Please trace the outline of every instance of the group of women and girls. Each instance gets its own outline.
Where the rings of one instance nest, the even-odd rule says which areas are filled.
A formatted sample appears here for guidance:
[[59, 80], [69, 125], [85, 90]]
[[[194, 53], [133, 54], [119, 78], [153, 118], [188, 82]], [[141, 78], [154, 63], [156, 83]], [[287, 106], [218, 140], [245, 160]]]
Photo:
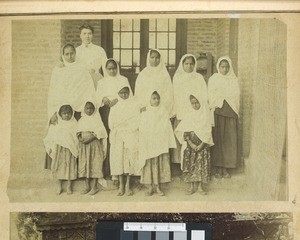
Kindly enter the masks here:
[[[210, 77], [207, 85], [202, 75], [196, 72], [196, 58], [191, 54], [185, 54], [181, 59], [172, 81], [166, 68], [162, 55], [158, 49], [149, 50], [147, 57], [147, 65], [138, 75], [133, 96], [127, 77], [121, 76], [118, 64], [114, 59], [107, 59], [103, 49], [92, 43], [93, 27], [84, 24], [80, 29], [81, 33], [82, 45], [76, 48], [69, 43], [62, 48], [62, 63], [53, 70], [48, 99], [49, 128], [44, 143], [47, 154], [48, 166], [58, 180], [57, 195], [62, 193], [62, 181], [67, 180], [67, 193], [72, 194], [72, 181], [78, 178], [85, 178], [85, 188], [81, 193], [93, 195], [99, 191], [97, 184], [104, 178], [111, 178], [119, 183], [117, 196], [133, 194], [130, 182], [131, 176], [140, 176], [140, 183], [147, 186], [146, 196], [156, 193], [163, 197], [161, 183], [171, 182], [171, 162], [180, 164], [184, 181], [190, 184], [186, 194], [200, 193], [208, 194], [202, 185], [210, 180], [212, 166], [216, 167], [215, 178], [231, 178], [228, 169], [237, 167], [237, 131], [239, 104], [239, 86], [229, 58], [224, 56], [217, 61], [217, 72]], [[101, 66], [104, 77], [99, 73]]]

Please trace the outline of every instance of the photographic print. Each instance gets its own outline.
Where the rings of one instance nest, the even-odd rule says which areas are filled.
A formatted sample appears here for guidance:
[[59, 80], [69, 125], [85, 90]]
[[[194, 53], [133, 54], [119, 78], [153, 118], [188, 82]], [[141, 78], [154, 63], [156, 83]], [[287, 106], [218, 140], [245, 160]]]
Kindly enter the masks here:
[[7, 192], [11, 202], [92, 202], [196, 201], [288, 201], [287, 141], [287, 28], [285, 23], [275, 18], [178, 18], [164, 15], [129, 17], [121, 14], [113, 18], [62, 19], [17, 19], [12, 21], [11, 151], [10, 173]]

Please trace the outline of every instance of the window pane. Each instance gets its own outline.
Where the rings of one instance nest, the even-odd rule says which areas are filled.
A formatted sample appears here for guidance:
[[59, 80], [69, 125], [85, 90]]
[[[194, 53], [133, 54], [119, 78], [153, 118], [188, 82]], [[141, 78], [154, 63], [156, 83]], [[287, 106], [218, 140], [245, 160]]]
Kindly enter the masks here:
[[176, 47], [176, 34], [174, 33], [169, 33], [169, 48], [171, 49], [175, 49]]
[[114, 32], [113, 35], [113, 48], [120, 48], [120, 32]]
[[132, 48], [132, 33], [125, 32], [121, 32], [121, 47], [124, 48]]
[[156, 48], [155, 39], [155, 37], [156, 33], [149, 33], [149, 48], [153, 48], [152, 49]]
[[186, 231], [180, 232], [176, 232], [175, 230], [174, 235], [174, 240], [186, 240], [187, 238], [187, 232]]
[[169, 66], [175, 66], [176, 56], [175, 50], [170, 50], [169, 53]]
[[168, 64], [168, 50], [160, 50], [160, 51], [162, 55], [163, 60], [165, 64]]
[[162, 48], [168, 48], [168, 33], [157, 33], [157, 48], [161, 49]]
[[162, 232], [158, 231], [157, 233], [156, 231], [156, 240], [169, 240], [169, 232]]
[[140, 66], [140, 50], [134, 50], [133, 53], [133, 66]]
[[136, 33], [134, 33], [134, 40], [133, 47], [136, 48], [140, 48], [140, 33], [138, 32]]
[[205, 240], [205, 231], [203, 230], [192, 230], [191, 233], [191, 240]]
[[113, 59], [115, 59], [118, 63], [120, 60], [120, 50], [115, 50], [114, 48], [113, 53]]
[[155, 28], [156, 23], [156, 19], [150, 19], [149, 22], [149, 31], [156, 31], [156, 26]]
[[169, 31], [176, 31], [176, 19], [169, 19]]
[[122, 19], [121, 22], [121, 31], [132, 31], [132, 20], [130, 19]]
[[134, 31], [140, 31], [140, 20], [139, 19], [135, 19], [134, 22]]
[[127, 66], [131, 66], [132, 64], [132, 51], [130, 50], [121, 50], [121, 64], [122, 66], [126, 65]]
[[120, 31], [120, 20], [119, 19], [115, 19], [114, 21], [113, 19], [113, 31]]
[[157, 31], [168, 31], [168, 19], [157, 19]]

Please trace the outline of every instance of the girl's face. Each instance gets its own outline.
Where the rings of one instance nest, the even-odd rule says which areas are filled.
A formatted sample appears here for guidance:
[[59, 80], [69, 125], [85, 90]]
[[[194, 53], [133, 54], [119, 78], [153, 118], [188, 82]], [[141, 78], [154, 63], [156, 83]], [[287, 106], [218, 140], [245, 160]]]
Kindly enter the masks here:
[[186, 58], [183, 64], [183, 68], [185, 72], [189, 73], [193, 72], [195, 65], [195, 64], [192, 58], [190, 57], [188, 58]]
[[76, 53], [72, 47], [68, 47], [64, 49], [64, 58], [67, 62], [72, 63], [76, 60], [75, 59]]
[[160, 103], [160, 97], [156, 94], [152, 94], [150, 101], [151, 106], [156, 107], [158, 107]]
[[110, 61], [107, 65], [106, 69], [108, 73], [108, 75], [113, 77], [117, 75], [117, 69], [115, 65], [116, 64], [114, 64], [111, 62]]
[[159, 65], [160, 61], [160, 57], [159, 53], [155, 52], [153, 52], [150, 54], [149, 63], [150, 61], [150, 66], [155, 67]]
[[221, 61], [220, 65], [219, 66], [219, 72], [223, 75], [225, 75], [229, 72], [230, 68], [229, 63], [226, 61]]
[[95, 109], [94, 105], [93, 104], [88, 102], [89, 103], [86, 103], [84, 110], [87, 115], [90, 116], [94, 113]]
[[121, 89], [123, 90], [119, 91], [118, 95], [123, 99], [125, 100], [129, 98], [129, 93], [128, 89]]
[[72, 115], [72, 112], [71, 112], [67, 110], [63, 110], [61, 113], [61, 116], [62, 120], [63, 120], [67, 121], [71, 119]]
[[193, 97], [190, 101], [192, 106], [194, 110], [199, 110], [201, 106], [198, 100], [194, 98]]
[[91, 30], [89, 29], [85, 29], [85, 28], [81, 30], [80, 39], [81, 37], [82, 43], [86, 44], [90, 44], [92, 41], [93, 34]]

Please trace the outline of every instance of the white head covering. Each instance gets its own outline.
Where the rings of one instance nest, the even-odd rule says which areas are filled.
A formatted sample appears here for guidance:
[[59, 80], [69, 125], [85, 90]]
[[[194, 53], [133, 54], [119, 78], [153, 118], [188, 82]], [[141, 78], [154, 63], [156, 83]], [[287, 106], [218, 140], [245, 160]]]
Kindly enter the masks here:
[[[232, 63], [229, 57], [225, 57], [218, 58], [217, 67], [218, 73], [216, 73], [209, 79], [208, 86], [209, 105], [212, 110], [218, 107], [221, 108], [223, 105], [224, 100], [226, 100], [233, 110], [239, 115], [240, 93], [238, 80], [233, 70]], [[226, 60], [229, 64], [230, 68], [228, 74], [224, 75], [219, 72], [219, 66], [222, 60]]]
[[[111, 100], [118, 98], [118, 92], [121, 88], [121, 87], [125, 85], [129, 87], [131, 93], [131, 89], [127, 78], [121, 75], [120, 74], [119, 66], [115, 60], [111, 58], [106, 61], [103, 71], [104, 75], [104, 78], [100, 79], [97, 88], [96, 95], [97, 99], [97, 103], [99, 107], [102, 106], [102, 101], [104, 97], [106, 97]], [[114, 61], [117, 67], [117, 72], [116, 76], [110, 76], [107, 71], [106, 66], [109, 61]]]
[[[173, 91], [171, 79], [169, 74], [166, 68], [164, 60], [161, 53], [158, 49], [153, 49], [148, 51], [147, 58], [146, 66], [139, 74], [136, 81], [135, 90], [135, 97], [141, 108], [147, 106], [148, 101], [154, 91], [159, 91], [161, 94], [161, 104], [168, 110], [170, 117], [173, 115]], [[160, 55], [160, 60], [159, 65], [155, 67], [151, 66], [150, 61], [150, 56], [152, 51], [157, 51]]]
[[[185, 54], [181, 59], [173, 79], [174, 95], [174, 108], [176, 116], [178, 120], [182, 120], [186, 116], [189, 114], [190, 110], [189, 105], [190, 107], [190, 101], [189, 99], [190, 95], [193, 95], [202, 102], [207, 102], [207, 88], [206, 83], [202, 75], [196, 72], [196, 59], [194, 55], [190, 54]], [[195, 66], [192, 72], [190, 73], [185, 72], [183, 65], [183, 61], [188, 57], [192, 57], [195, 61]]]
[[210, 146], [215, 145], [213, 144], [212, 133], [212, 128], [211, 124], [210, 115], [207, 103], [203, 102], [201, 102], [197, 99], [200, 103], [201, 107], [197, 110], [193, 109], [191, 103], [189, 107], [190, 109], [190, 114], [188, 115], [182, 120], [174, 131], [175, 135], [182, 146], [181, 150], [181, 160], [183, 160], [183, 153], [186, 148], [187, 144], [184, 140], [184, 133], [187, 132], [191, 132], [193, 131], [201, 141], [209, 145]]
[[49, 155], [51, 158], [55, 157], [56, 151], [55, 153], [56, 148], [56, 144], [63, 147], [69, 149], [72, 154], [74, 157], [78, 157], [78, 140], [76, 134], [77, 122], [74, 117], [74, 111], [72, 107], [73, 112], [73, 114], [70, 120], [63, 120], [59, 114], [59, 109], [64, 105], [69, 105], [73, 107], [69, 104], [64, 104], [56, 111], [57, 113], [58, 119], [58, 123], [55, 125], [51, 125], [49, 126], [47, 135], [44, 140], [44, 143], [46, 151]]
[[93, 132], [99, 140], [100, 139], [107, 139], [107, 133], [102, 121], [98, 112], [98, 108], [96, 104], [95, 105], [95, 101], [92, 97], [92, 99], [85, 102], [89, 102], [93, 104], [95, 108], [94, 112], [90, 116], [85, 113], [84, 108], [83, 109], [81, 113], [81, 117], [78, 122], [77, 131], [77, 133], [84, 132]]
[[148, 101], [148, 106], [146, 111], [141, 113], [141, 116], [139, 130], [139, 155], [140, 169], [144, 166], [147, 159], [153, 158], [165, 153], [169, 153], [169, 148], [176, 148], [176, 144], [174, 135], [173, 131], [167, 110], [161, 104], [156, 107], [150, 105], [150, 97]]
[[71, 104], [74, 110], [80, 112], [85, 102], [90, 96], [95, 94], [95, 90], [93, 80], [90, 75], [89, 72], [76, 62], [70, 63], [65, 60], [64, 56], [62, 56], [65, 66], [61, 68], [55, 67], [52, 73], [50, 85], [49, 89], [48, 102], [48, 115], [49, 119], [63, 103], [67, 102]]

